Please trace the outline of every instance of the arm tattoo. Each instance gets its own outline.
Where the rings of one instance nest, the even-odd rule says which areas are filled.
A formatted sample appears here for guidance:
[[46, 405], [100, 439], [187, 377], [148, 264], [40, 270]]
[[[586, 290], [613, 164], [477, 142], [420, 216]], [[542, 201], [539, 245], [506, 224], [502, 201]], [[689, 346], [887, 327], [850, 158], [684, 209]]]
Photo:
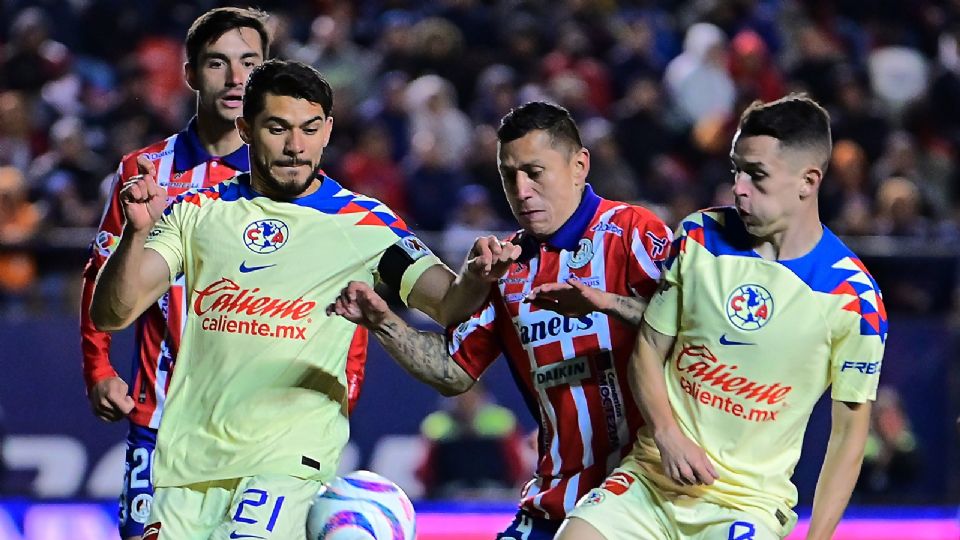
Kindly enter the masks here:
[[639, 328], [642, 320], [643, 314], [648, 304], [646, 299], [628, 296], [616, 295], [616, 298], [608, 314], [616, 317], [628, 324]]
[[461, 394], [473, 384], [473, 379], [449, 356], [444, 336], [438, 333], [419, 331], [400, 321], [387, 321], [379, 328], [373, 331], [374, 335], [392, 357], [409, 373], [417, 379], [435, 388], [445, 395]]

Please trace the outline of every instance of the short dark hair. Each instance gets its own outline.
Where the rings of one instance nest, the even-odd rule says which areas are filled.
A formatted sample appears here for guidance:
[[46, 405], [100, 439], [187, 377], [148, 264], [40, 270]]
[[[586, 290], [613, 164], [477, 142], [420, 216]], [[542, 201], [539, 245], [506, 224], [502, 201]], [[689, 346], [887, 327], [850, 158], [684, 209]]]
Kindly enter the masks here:
[[333, 98], [332, 88], [316, 69], [302, 62], [275, 59], [267, 61], [253, 69], [249, 75], [243, 99], [243, 117], [250, 123], [264, 109], [265, 95], [289, 96], [321, 105], [326, 116], [332, 116]]
[[579, 150], [583, 147], [579, 130], [568, 110], [561, 106], [543, 101], [534, 101], [522, 105], [513, 109], [504, 116], [497, 131], [498, 140], [502, 143], [507, 143], [523, 137], [528, 133], [535, 130], [544, 130], [550, 135], [552, 144], [555, 148], [561, 144], [567, 147], [568, 153]]
[[191, 25], [187, 32], [185, 44], [188, 64], [195, 67], [198, 63], [201, 48], [218, 39], [228, 31], [239, 28], [251, 28], [259, 34], [261, 40], [263, 57], [267, 58], [269, 50], [269, 36], [265, 24], [268, 15], [264, 12], [253, 8], [223, 7], [210, 10], [199, 16]]
[[820, 153], [822, 160], [821, 167], [825, 173], [832, 151], [832, 139], [829, 113], [820, 105], [804, 93], [792, 93], [779, 99], [766, 103], [755, 101], [742, 113], [739, 124], [740, 138], [766, 135], [777, 139], [784, 148], [813, 150]]

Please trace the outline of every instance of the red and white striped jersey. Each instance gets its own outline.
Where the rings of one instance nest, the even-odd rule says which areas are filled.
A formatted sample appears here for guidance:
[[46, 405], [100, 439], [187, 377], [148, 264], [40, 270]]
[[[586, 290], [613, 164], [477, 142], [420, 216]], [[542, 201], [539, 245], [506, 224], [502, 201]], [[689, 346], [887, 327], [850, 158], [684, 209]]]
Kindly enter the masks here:
[[582, 201], [572, 217], [544, 243], [522, 231], [512, 239], [524, 249], [520, 261], [493, 287], [488, 303], [467, 322], [448, 329], [450, 356], [476, 380], [502, 352], [539, 426], [539, 460], [535, 476], [524, 489], [520, 506], [534, 516], [560, 521], [584, 493], [598, 486], [630, 450], [643, 420], [630, 391], [627, 366], [639, 329], [600, 312], [572, 319], [521, 301], [535, 286], [575, 278], [589, 286], [620, 295], [648, 298], [654, 293], [671, 240], [671, 231], [659, 218], [644, 208], [599, 198], [588, 185]]
[[[89, 309], [97, 273], [118, 244], [125, 223], [119, 193], [124, 183], [138, 172], [137, 161], [138, 155], [145, 155], [156, 167], [158, 184], [167, 188], [168, 202], [188, 190], [212, 186], [249, 170], [248, 146], [244, 145], [229, 155], [219, 157], [211, 156], [200, 142], [194, 117], [185, 130], [123, 157], [116, 173], [110, 197], [106, 204], [97, 235], [91, 245], [88, 261], [84, 269], [80, 321], [83, 374], [88, 393], [97, 382], [117, 375], [109, 359], [111, 334], [97, 331], [90, 319]], [[182, 275], [159, 300], [142, 314], [135, 324], [135, 345], [130, 393], [136, 406], [129, 416], [133, 424], [158, 429], [186, 316], [186, 301]], [[366, 330], [359, 326], [350, 348], [347, 373], [349, 398], [351, 407], [357, 398], [363, 378], [367, 339]]]

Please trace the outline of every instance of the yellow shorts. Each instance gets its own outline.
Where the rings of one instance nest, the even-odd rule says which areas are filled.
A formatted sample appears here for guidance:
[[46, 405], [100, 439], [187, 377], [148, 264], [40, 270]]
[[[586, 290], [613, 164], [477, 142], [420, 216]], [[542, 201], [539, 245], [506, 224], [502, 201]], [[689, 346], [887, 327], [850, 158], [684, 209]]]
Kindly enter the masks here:
[[306, 517], [311, 504], [322, 483], [314, 480], [306, 480], [284, 475], [261, 475], [236, 479], [205, 482], [185, 486], [156, 488], [152, 509], [144, 531], [143, 540], [220, 540], [246, 538], [285, 540], [304, 540]]
[[693, 497], [685, 496], [667, 498], [641, 477], [617, 467], [600, 488], [595, 488], [586, 494], [568, 516], [585, 520], [598, 530], [608, 540], [778, 540], [782, 538], [749, 513], [725, 507]]

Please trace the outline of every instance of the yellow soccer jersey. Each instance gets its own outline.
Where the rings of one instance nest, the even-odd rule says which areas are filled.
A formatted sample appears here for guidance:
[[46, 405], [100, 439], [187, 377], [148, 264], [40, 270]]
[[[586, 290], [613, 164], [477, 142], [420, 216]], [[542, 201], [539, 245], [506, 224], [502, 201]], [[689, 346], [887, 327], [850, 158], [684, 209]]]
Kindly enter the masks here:
[[789, 480], [800, 455], [803, 436], [813, 406], [830, 385], [832, 400], [863, 402], [875, 398], [888, 323], [877, 284], [857, 257], [827, 228], [813, 251], [798, 259], [778, 261], [763, 260], [750, 246], [748, 235], [734, 208], [722, 208], [696, 213], [681, 222], [660, 288], [645, 314], [645, 321], [654, 329], [677, 339], [664, 367], [669, 398], [681, 429], [705, 450], [721, 477], [711, 486], [681, 489], [662, 474], [659, 454], [647, 428], [641, 430], [637, 445], [622, 466], [643, 474], [663, 490], [692, 494], [724, 506], [752, 511], [782, 533], [791, 529], [797, 519], [791, 508], [797, 503], [797, 491]]
[[334, 474], [348, 436], [345, 364], [355, 325], [338, 316], [326, 316], [324, 311], [350, 279], [372, 283], [378, 278], [399, 289], [404, 300], [420, 275], [439, 261], [406, 227], [396, 215], [378, 201], [352, 193], [326, 177], [317, 192], [290, 202], [280, 202], [260, 195], [251, 189], [249, 174], [178, 198], [151, 232], [147, 246], [164, 256], [173, 279], [182, 272], [186, 280], [187, 320], [159, 434], [154, 473], [157, 487], [180, 486], [203, 481], [275, 474], [328, 481]]

